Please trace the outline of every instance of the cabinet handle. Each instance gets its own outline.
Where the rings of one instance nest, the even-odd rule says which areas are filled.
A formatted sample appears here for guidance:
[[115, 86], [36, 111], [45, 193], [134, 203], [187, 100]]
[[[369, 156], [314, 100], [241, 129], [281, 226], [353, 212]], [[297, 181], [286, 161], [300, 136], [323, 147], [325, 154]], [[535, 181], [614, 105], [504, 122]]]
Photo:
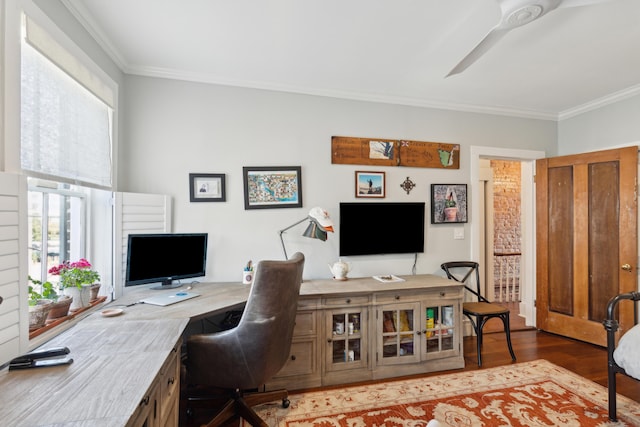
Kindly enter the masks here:
[[144, 397], [140, 403], [140, 406], [146, 406], [148, 405], [150, 400], [150, 396], [148, 394], [145, 398]]
[[169, 378], [167, 383], [169, 384], [167, 385], [171, 385], [174, 384], [175, 380], [174, 376], [173, 378], [172, 376], [171, 378]]
[[399, 300], [400, 298], [400, 296], [399, 295], [395, 295], [395, 300]]
[[291, 355], [291, 360], [294, 361], [296, 360], [296, 356], [295, 355]]
[[421, 335], [421, 331], [416, 331], [417, 336], [418, 335]]
[[332, 339], [330, 338], [328, 339], [327, 340], [328, 343], [332, 343]]
[[447, 294], [444, 292], [440, 292], [440, 296], [443, 297]]
[[3, 297], [0, 296], [0, 303], [1, 305], [3, 301]]
[[351, 303], [351, 299], [349, 297], [347, 300], [346, 298], [346, 303], [349, 304]]

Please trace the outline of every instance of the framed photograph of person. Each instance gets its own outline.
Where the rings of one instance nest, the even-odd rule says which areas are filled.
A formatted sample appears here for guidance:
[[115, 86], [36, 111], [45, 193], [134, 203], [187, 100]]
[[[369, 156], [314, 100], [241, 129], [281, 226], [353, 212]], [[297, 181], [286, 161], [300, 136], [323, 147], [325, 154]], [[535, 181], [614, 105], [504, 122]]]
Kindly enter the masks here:
[[225, 186], [225, 174], [213, 174], [189, 173], [190, 197], [190, 202], [222, 202], [226, 201]]
[[355, 181], [356, 183], [355, 194], [357, 198], [385, 198], [385, 172], [361, 171], [355, 171]]

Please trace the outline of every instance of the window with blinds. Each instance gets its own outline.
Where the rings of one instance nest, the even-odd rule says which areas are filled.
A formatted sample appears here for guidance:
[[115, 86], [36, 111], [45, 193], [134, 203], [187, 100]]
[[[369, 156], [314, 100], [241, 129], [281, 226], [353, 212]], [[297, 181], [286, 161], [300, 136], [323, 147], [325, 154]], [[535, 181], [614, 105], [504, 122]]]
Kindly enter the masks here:
[[21, 53], [21, 168], [30, 175], [75, 184], [107, 189], [112, 187], [112, 107], [113, 95], [106, 84], [102, 82], [67, 51], [47, 36], [45, 31], [25, 16], [23, 27], [23, 39]]

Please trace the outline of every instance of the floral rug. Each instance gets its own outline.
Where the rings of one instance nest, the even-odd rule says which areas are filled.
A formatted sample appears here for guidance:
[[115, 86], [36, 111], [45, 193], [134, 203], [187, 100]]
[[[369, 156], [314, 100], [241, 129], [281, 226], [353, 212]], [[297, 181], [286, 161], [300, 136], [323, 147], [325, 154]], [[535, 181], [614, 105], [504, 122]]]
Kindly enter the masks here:
[[607, 414], [608, 400], [606, 388], [544, 360], [539, 360], [500, 367], [420, 378], [290, 395], [291, 406], [284, 410], [279, 403], [263, 405], [256, 408], [259, 414], [272, 427], [320, 427], [337, 426], [360, 427], [377, 426], [381, 427], [398, 426], [424, 427], [430, 419], [437, 419], [442, 426], [614, 426], [640, 426], [640, 404], [618, 394], [618, 423], [610, 422]]

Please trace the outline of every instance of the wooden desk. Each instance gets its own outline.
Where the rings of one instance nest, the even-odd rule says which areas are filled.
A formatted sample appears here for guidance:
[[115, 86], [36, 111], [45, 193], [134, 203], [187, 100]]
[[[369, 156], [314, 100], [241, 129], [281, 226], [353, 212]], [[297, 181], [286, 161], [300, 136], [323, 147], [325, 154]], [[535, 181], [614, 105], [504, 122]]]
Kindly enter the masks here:
[[[59, 346], [69, 346], [74, 363], [66, 366], [10, 371], [6, 368], [0, 372], [0, 424], [8, 426], [116, 426], [135, 425], [134, 417], [167, 359], [176, 351], [184, 330], [191, 319], [197, 319], [222, 312], [245, 303], [250, 287], [233, 283], [197, 284], [195, 289], [201, 296], [166, 307], [140, 304], [124, 308], [124, 314], [114, 317], [103, 317], [100, 312], [96, 312], [42, 346], [43, 349]], [[161, 292], [142, 288], [128, 290], [127, 294], [107, 307], [118, 307]]]
[[[164, 307], [142, 304], [125, 307], [123, 315], [107, 318], [98, 312], [91, 315], [44, 345], [42, 349], [58, 346], [69, 346], [74, 361], [71, 365], [9, 372], [6, 368], [0, 372], [0, 418], [2, 424], [13, 427], [54, 425], [59, 426], [122, 426], [137, 425], [140, 405], [153, 387], [167, 361], [179, 348], [183, 332], [189, 322], [218, 314], [243, 305], [248, 297], [250, 286], [236, 283], [200, 283], [190, 291], [200, 293], [199, 297]], [[301, 298], [328, 298], [343, 295], [363, 295], [388, 291], [405, 291], [456, 287], [460, 285], [436, 275], [403, 276], [407, 281], [395, 283], [381, 283], [371, 278], [354, 279], [344, 282], [328, 280], [305, 281], [301, 288]], [[133, 288], [109, 307], [121, 307], [162, 291]]]

